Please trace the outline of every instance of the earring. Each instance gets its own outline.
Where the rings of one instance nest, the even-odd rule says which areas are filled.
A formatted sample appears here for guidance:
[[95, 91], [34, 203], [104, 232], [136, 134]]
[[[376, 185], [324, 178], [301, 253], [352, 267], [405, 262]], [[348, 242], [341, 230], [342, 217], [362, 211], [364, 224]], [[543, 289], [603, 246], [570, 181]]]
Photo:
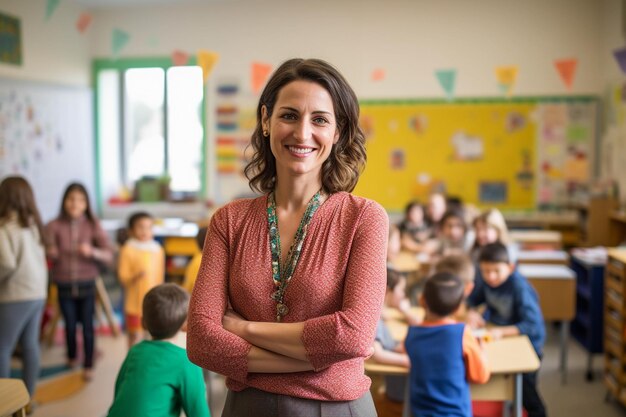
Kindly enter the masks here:
[[269, 134], [267, 130], [263, 130], [263, 135], [264, 137], [268, 137], [268, 133]]

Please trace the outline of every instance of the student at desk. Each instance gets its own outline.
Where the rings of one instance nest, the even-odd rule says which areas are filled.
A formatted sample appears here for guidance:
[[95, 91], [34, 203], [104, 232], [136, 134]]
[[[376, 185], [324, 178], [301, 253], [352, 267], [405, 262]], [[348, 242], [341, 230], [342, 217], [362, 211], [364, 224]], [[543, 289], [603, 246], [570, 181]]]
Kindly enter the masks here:
[[[499, 327], [492, 328], [490, 332], [494, 338], [523, 334], [528, 336], [539, 358], [542, 358], [542, 351], [545, 340], [545, 328], [538, 300], [537, 294], [527, 281], [515, 268], [511, 262], [507, 248], [502, 243], [492, 243], [483, 247], [478, 258], [482, 279], [467, 299], [468, 313], [468, 323], [474, 328], [483, 327], [487, 320]], [[523, 375], [523, 404], [528, 413], [529, 417], [541, 417], [546, 415], [545, 406], [537, 390], [537, 371]], [[487, 307], [484, 318], [474, 309], [483, 304]]]
[[470, 395], [469, 382], [486, 383], [490, 375], [483, 351], [465, 323], [457, 323], [453, 317], [463, 300], [464, 284], [458, 276], [445, 272], [436, 274], [427, 280], [420, 300], [427, 312], [422, 325], [410, 327], [405, 342], [405, 347], [410, 359], [411, 366], [410, 375], [410, 403], [413, 416], [472, 416], [472, 409]]

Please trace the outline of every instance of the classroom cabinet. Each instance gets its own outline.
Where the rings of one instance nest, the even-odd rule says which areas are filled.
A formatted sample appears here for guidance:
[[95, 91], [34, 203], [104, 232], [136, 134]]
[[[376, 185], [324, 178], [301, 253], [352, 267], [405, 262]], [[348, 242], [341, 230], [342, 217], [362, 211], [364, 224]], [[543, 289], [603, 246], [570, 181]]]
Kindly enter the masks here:
[[592, 366], [593, 354], [603, 353], [604, 279], [605, 268], [604, 263], [573, 255], [569, 264], [576, 274], [576, 314], [571, 326], [571, 334], [588, 352], [586, 377], [589, 381], [593, 379]]
[[626, 292], [626, 250], [610, 249], [608, 253], [608, 260], [605, 271], [605, 288], [604, 343], [605, 357], [604, 380], [608, 393], [624, 405], [626, 405], [626, 302], [625, 298]]

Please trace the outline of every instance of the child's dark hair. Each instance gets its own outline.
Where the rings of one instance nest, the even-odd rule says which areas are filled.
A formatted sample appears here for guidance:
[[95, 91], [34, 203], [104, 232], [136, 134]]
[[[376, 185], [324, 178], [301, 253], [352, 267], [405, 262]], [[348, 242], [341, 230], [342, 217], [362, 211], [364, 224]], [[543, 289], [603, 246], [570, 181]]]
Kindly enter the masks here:
[[467, 231], [467, 225], [465, 221], [465, 217], [463, 212], [462, 210], [454, 209], [448, 209], [444, 214], [441, 219], [439, 224], [441, 228], [446, 223], [448, 219], [454, 218], [458, 218], [461, 222], [464, 230]]
[[43, 226], [32, 188], [25, 178], [18, 176], [9, 176], [2, 180], [0, 184], [0, 223], [9, 219], [11, 215], [15, 214], [20, 227], [27, 228], [33, 224], [38, 228], [40, 242], [43, 242], [44, 238]]
[[408, 215], [414, 207], [418, 207], [423, 211], [421, 212], [425, 212], [424, 207], [419, 200], [413, 200], [406, 205], [405, 210], [405, 216], [409, 216]]
[[129, 218], [128, 221], [128, 230], [132, 230], [137, 222], [143, 219], [148, 219], [153, 220], [153, 216], [147, 212], [145, 211], [134, 212]]
[[460, 255], [453, 254], [444, 257], [435, 265], [435, 272], [447, 272], [458, 276], [463, 281], [466, 283], [470, 283], [474, 281], [475, 269], [471, 259], [466, 254]]
[[145, 296], [143, 302], [143, 322], [144, 326], [155, 340], [161, 340], [169, 338], [175, 335], [182, 327], [187, 317], [189, 301], [189, 294], [181, 287], [172, 283], [165, 283], [152, 288]]
[[498, 242], [488, 244], [481, 248], [479, 255], [478, 262], [493, 263], [503, 263], [510, 264], [510, 259], [507, 247], [499, 242]]
[[458, 276], [448, 272], [439, 272], [427, 279], [424, 286], [423, 295], [427, 309], [438, 316], [443, 317], [449, 316], [458, 309], [463, 299], [464, 293], [464, 284]]
[[393, 291], [398, 284], [399, 284], [401, 280], [405, 278], [405, 275], [400, 272], [393, 269], [388, 268], [387, 271], [387, 289]]
[[196, 242], [198, 246], [201, 251], [203, 250], [204, 244], [206, 237], [208, 229], [207, 227], [200, 227], [198, 231], [196, 237]]
[[69, 215], [65, 209], [65, 202], [69, 195], [73, 192], [80, 192], [84, 196], [86, 203], [85, 215], [91, 224], [95, 224], [96, 220], [91, 208], [89, 197], [89, 195], [86, 188], [83, 184], [78, 182], [74, 182], [69, 184], [66, 189], [63, 195], [61, 202], [61, 208], [59, 217], [68, 219]]

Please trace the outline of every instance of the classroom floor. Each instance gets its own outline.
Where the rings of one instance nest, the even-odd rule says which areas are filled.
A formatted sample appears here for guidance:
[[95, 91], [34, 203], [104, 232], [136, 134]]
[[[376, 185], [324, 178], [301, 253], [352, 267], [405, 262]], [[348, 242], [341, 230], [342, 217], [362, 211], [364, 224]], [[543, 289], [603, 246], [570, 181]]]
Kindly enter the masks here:
[[[601, 354], [594, 357], [595, 378], [593, 382], [586, 382], [585, 377], [587, 355], [577, 343], [570, 339], [569, 350], [569, 368], [567, 385], [562, 385], [558, 368], [559, 347], [558, 342], [558, 333], [549, 325], [550, 332], [540, 375], [540, 389], [546, 402], [550, 416], [586, 417], [591, 416], [613, 417], [626, 416], [626, 408], [615, 402], [604, 402], [606, 391], [601, 381], [602, 359]], [[97, 348], [99, 352], [95, 379], [83, 389], [65, 400], [41, 405], [33, 412], [33, 417], [81, 417], [86, 416], [105, 417], [113, 395], [114, 384], [117, 372], [126, 352], [126, 337], [118, 337], [102, 336], [97, 339]], [[213, 375], [210, 405], [213, 416], [220, 416], [225, 398], [225, 389], [222, 376]], [[58, 345], [48, 349], [43, 350], [43, 365], [63, 362], [63, 346]]]

